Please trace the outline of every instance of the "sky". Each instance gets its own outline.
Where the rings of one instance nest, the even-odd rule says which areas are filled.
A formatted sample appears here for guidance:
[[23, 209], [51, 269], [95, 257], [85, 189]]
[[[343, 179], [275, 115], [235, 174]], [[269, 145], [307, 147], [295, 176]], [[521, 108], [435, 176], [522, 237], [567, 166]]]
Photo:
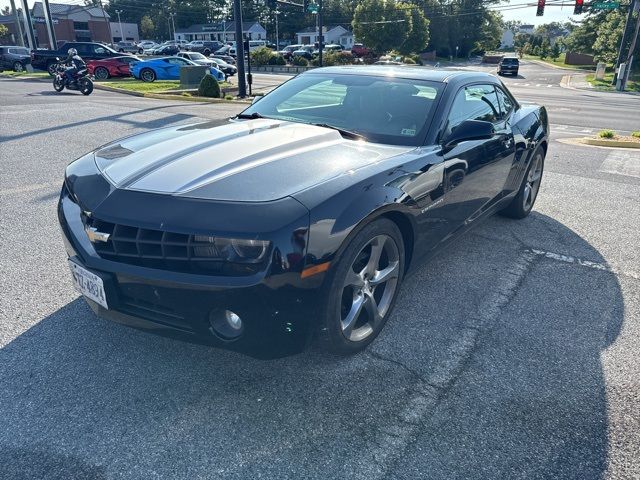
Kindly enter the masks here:
[[[565, 22], [571, 19], [579, 20], [585, 15], [580, 15], [576, 16], [572, 15], [574, 6], [574, 2], [569, 0], [565, 1], [563, 6], [546, 6], [544, 16], [540, 17], [536, 17], [536, 8], [537, 0], [530, 0], [531, 5], [524, 8], [519, 8], [512, 10], [503, 10], [503, 6], [509, 8], [506, 6], [521, 6], [527, 3], [527, 0], [509, 0], [501, 5], [500, 10], [505, 20], [519, 20], [526, 24], [538, 25], [555, 21], [561, 22]], [[80, 0], [50, 0], [51, 3], [64, 3], [79, 4], [84, 3]], [[0, 8], [10, 4], [9, 0], [0, 0]], [[17, 8], [21, 4], [21, 0], [15, 0]], [[32, 6], [35, 0], [28, 0], [29, 7]], [[562, 4], [556, 1], [555, 4]]]

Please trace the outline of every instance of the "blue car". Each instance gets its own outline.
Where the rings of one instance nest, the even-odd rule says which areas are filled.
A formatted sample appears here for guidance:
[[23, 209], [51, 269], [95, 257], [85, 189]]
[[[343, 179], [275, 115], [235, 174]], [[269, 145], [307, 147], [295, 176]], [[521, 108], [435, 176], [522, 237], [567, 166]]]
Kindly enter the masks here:
[[[136, 78], [146, 82], [152, 82], [156, 80], [180, 80], [180, 68], [184, 66], [199, 66], [196, 63], [181, 57], [164, 57], [138, 62], [131, 66], [131, 73]], [[210, 67], [210, 73], [217, 81], [221, 82], [225, 80], [225, 76], [223, 72], [214, 67]]]

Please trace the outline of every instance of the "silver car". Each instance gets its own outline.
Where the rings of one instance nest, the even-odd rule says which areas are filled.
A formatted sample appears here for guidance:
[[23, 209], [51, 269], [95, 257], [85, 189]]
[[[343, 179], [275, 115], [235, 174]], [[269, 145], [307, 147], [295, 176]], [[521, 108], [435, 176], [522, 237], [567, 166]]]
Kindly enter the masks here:
[[139, 54], [143, 53], [143, 49], [133, 42], [126, 41], [122, 41], [114, 44], [113, 49], [121, 53], [130, 53]]

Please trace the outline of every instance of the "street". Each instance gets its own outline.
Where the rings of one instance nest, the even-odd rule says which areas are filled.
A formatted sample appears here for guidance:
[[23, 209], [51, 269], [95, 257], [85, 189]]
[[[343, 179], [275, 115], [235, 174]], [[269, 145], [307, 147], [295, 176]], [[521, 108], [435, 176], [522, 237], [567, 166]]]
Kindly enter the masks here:
[[[531, 216], [519, 221], [494, 216], [404, 281], [395, 311], [378, 339], [362, 354], [340, 359], [311, 350], [296, 356], [266, 361], [147, 334], [97, 318], [73, 289], [55, 210], [65, 166], [74, 159], [114, 139], [160, 127], [208, 120], [221, 121], [241, 111], [244, 106], [149, 99], [96, 90], [89, 98], [73, 92], [56, 94], [48, 81], [0, 79], [0, 461], [0, 479], [43, 478], [78, 479], [202, 478], [359, 479], [640, 478], [640, 160], [640, 151], [574, 145], [566, 141], [607, 127], [622, 133], [640, 129], [640, 96], [561, 88], [560, 83], [566, 72], [523, 60], [519, 77], [502, 79], [518, 100], [547, 105], [552, 131], [540, 193]], [[255, 74], [261, 85], [276, 85], [280, 76]]]

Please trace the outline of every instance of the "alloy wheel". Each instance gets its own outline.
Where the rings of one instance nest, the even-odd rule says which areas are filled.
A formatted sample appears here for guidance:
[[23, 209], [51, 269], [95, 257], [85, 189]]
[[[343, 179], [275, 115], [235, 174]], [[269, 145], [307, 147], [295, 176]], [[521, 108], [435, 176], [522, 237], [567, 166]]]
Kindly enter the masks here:
[[152, 70], [148, 69], [146, 69], [141, 72], [141, 79], [146, 82], [153, 82], [155, 79], [155, 74]]
[[24, 71], [24, 67], [22, 63], [20, 62], [15, 62], [13, 68], [15, 72], [22, 72]]
[[538, 193], [539, 188], [542, 175], [543, 162], [542, 158], [542, 154], [538, 152], [534, 158], [524, 186], [523, 205], [524, 210], [527, 211], [532, 208]]
[[94, 74], [95, 74], [95, 78], [99, 80], [103, 80], [108, 79], [109, 75], [109, 73], [107, 69], [103, 67], [98, 67], [97, 69], [96, 67]]
[[400, 272], [399, 250], [393, 238], [383, 234], [372, 238], [360, 251], [355, 257], [347, 273], [343, 284], [340, 307], [340, 322], [343, 335], [350, 341], [360, 341], [372, 334], [388, 312], [394, 298]]

